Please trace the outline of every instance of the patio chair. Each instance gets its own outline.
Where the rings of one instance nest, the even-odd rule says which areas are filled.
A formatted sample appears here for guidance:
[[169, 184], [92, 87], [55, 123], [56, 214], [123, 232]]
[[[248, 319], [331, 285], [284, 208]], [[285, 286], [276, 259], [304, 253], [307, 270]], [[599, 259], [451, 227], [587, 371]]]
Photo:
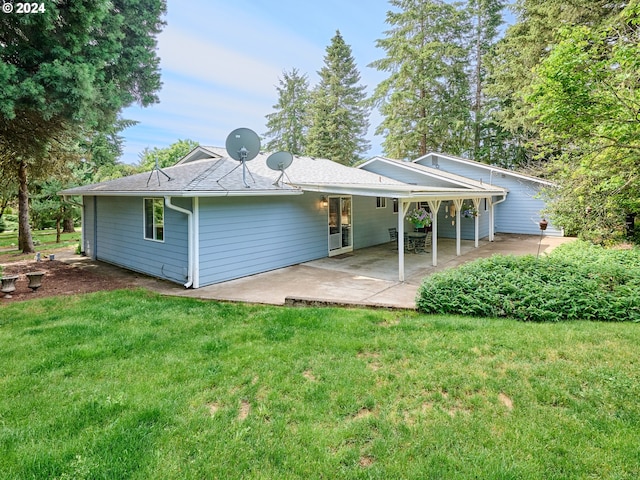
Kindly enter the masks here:
[[404, 248], [405, 252], [410, 253], [415, 253], [416, 248], [416, 244], [414, 243], [414, 239], [408, 236], [408, 233], [404, 232]]
[[395, 242], [397, 247], [398, 236], [397, 229], [395, 228], [388, 228], [390, 239], [391, 242]]

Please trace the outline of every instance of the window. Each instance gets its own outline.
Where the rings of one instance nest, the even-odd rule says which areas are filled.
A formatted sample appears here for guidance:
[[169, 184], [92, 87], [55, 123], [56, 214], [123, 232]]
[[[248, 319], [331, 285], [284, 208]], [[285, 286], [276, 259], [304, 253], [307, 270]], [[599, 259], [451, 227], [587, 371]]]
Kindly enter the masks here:
[[144, 201], [144, 238], [149, 240], [162, 241], [164, 240], [164, 203], [163, 199], [153, 198], [146, 198]]
[[384, 197], [376, 197], [376, 208], [386, 208], [386, 198]]
[[399, 211], [399, 203], [398, 198], [393, 198], [393, 213], [397, 214]]

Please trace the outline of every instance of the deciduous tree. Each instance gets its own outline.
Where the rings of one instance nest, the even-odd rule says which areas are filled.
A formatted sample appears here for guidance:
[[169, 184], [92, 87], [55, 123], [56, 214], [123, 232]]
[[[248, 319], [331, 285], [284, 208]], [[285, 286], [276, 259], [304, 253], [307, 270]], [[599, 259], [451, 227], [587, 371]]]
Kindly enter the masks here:
[[634, 0], [619, 14], [602, 25], [595, 27], [585, 25], [563, 28], [559, 41], [535, 71], [536, 76], [528, 97], [531, 108], [529, 117], [539, 129], [544, 155], [553, 160], [549, 167], [561, 185], [553, 209], [558, 219], [574, 233], [583, 233], [602, 240], [609, 238], [623, 230], [625, 214], [640, 212], [640, 88], [637, 77], [640, 70], [640, 4]]
[[180, 139], [165, 148], [161, 148], [155, 147], [151, 149], [146, 148], [140, 155], [139, 169], [143, 171], [148, 171], [154, 168], [157, 162], [159, 167], [163, 168], [175, 165], [182, 158], [199, 145], [199, 143], [190, 139]]

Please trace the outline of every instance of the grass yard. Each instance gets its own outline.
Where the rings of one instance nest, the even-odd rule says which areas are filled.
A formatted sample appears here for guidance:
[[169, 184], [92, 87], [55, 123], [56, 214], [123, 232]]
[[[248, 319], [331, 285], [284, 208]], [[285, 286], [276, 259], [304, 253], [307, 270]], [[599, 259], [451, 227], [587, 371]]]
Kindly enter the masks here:
[[143, 291], [119, 291], [0, 305], [0, 478], [13, 479], [236, 479], [469, 479], [640, 479], [640, 333], [638, 324], [583, 322], [540, 323], [366, 310], [263, 307], [163, 297]]
[[[41, 251], [49, 250], [79, 244], [81, 233], [79, 229], [75, 232], [71, 233], [61, 233], [61, 243], [56, 243], [56, 230], [38, 230], [32, 231], [32, 237], [36, 246], [36, 250]], [[0, 261], [4, 258], [19, 252], [17, 247], [18, 243], [18, 234], [16, 231], [0, 233]]]

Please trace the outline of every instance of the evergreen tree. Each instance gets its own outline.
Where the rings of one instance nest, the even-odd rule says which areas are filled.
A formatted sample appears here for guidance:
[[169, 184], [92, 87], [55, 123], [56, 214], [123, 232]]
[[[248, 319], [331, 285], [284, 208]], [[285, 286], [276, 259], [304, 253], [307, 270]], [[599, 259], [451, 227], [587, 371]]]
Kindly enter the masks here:
[[306, 75], [301, 75], [295, 67], [291, 72], [283, 72], [283, 78], [279, 79], [278, 94], [278, 103], [272, 107], [277, 111], [266, 115], [267, 121], [266, 125], [269, 130], [263, 135], [270, 139], [266, 144], [266, 149], [273, 152], [281, 150], [286, 151], [294, 155], [304, 155], [306, 151], [306, 137], [309, 125], [309, 110], [310, 96], [308, 79]]
[[71, 2], [45, 2], [43, 11], [31, 15], [7, 14], [0, 16], [0, 106], [0, 167], [2, 173], [14, 176], [19, 184], [19, 246], [25, 253], [34, 251], [29, 225], [28, 171], [34, 177], [39, 172], [50, 172], [61, 157], [57, 152], [70, 151], [91, 132], [112, 126], [121, 109], [135, 102], [145, 106], [158, 101], [156, 94], [160, 87], [159, 59], [156, 53], [156, 37], [162, 26], [161, 16], [166, 10], [166, 0], [82, 0]]
[[309, 129], [307, 155], [327, 158], [346, 165], [351, 165], [360, 160], [369, 147], [369, 143], [365, 138], [369, 124], [368, 119], [369, 112], [366, 103], [365, 86], [359, 85], [360, 75], [351, 52], [351, 47], [345, 43], [338, 30], [326, 50], [324, 60], [325, 64], [318, 73], [321, 80], [312, 93], [311, 108], [311, 125]]
[[473, 100], [472, 104], [473, 118], [473, 147], [471, 158], [488, 163], [494, 163], [495, 159], [492, 157], [494, 140], [496, 135], [495, 129], [490, 120], [490, 103], [486, 100], [484, 91], [487, 75], [487, 69], [485, 60], [497, 40], [499, 27], [503, 23], [502, 12], [505, 4], [504, 0], [468, 0], [467, 7], [469, 11], [473, 25], [470, 48], [471, 62], [471, 83], [473, 87]]
[[377, 86], [373, 98], [384, 119], [375, 132], [385, 136], [383, 147], [386, 154], [395, 158], [416, 158], [432, 150], [443, 151], [453, 154], [465, 154], [471, 149], [472, 141], [469, 80], [466, 69], [468, 62], [468, 49], [464, 36], [471, 30], [467, 11], [441, 0], [390, 0], [391, 5], [399, 10], [387, 12], [387, 22], [392, 28], [386, 32], [386, 38], [377, 41], [377, 45], [387, 53], [385, 58], [372, 62], [371, 66], [385, 72], [390, 72], [390, 76]]

